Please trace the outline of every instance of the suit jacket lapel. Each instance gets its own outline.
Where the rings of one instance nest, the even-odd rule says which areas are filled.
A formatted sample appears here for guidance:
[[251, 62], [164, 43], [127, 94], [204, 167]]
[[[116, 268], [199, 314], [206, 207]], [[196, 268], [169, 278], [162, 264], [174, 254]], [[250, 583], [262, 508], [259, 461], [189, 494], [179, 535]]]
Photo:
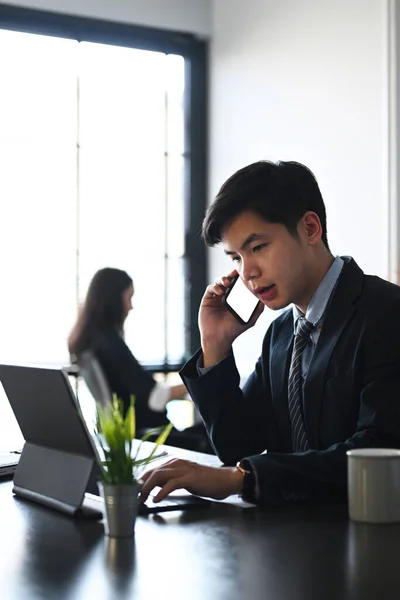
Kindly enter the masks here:
[[275, 408], [280, 434], [279, 438], [283, 441], [283, 446], [281, 450], [290, 452], [292, 447], [291, 436], [291, 427], [288, 406], [288, 376], [294, 336], [293, 321], [292, 311], [288, 311], [275, 340], [272, 340], [272, 350], [270, 360], [270, 377], [272, 396], [272, 400]]
[[303, 410], [306, 431], [311, 448], [318, 449], [319, 443], [319, 424], [324, 386], [326, 382], [326, 373], [332, 353], [342, 333], [355, 309], [354, 302], [361, 292], [363, 273], [354, 260], [347, 257], [343, 257], [345, 261], [337, 286], [329, 303], [323, 321], [321, 333], [311, 362], [304, 387]]

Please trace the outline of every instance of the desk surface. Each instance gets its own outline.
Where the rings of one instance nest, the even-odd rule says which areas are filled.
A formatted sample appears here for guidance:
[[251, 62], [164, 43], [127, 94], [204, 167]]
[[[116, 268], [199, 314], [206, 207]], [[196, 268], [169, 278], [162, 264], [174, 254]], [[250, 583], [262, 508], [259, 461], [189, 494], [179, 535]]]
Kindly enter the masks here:
[[345, 506], [271, 509], [244, 509], [218, 504], [210, 509], [137, 517], [135, 540], [113, 540], [104, 536], [102, 523], [77, 521], [44, 507], [16, 498], [12, 494], [12, 481], [0, 483], [1, 532], [0, 541], [1, 600], [118, 600], [124, 598], [139, 600], [269, 600], [397, 600], [400, 596], [400, 525], [378, 526], [350, 523]]

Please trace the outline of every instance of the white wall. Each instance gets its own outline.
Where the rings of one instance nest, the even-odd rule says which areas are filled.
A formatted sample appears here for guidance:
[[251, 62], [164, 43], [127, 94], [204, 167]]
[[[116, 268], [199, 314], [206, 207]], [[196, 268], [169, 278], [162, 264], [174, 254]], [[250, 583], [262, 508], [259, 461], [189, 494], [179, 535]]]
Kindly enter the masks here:
[[[302, 161], [314, 171], [327, 205], [329, 242], [333, 253], [353, 255], [364, 271], [388, 277], [388, 75], [387, 56], [388, 50], [386, 0], [248, 0], [215, 0], [213, 6], [213, 26], [211, 60], [211, 122], [210, 197], [214, 195], [225, 178], [238, 168], [259, 159]], [[238, 340], [236, 348], [239, 363], [247, 371], [258, 355], [265, 328], [272, 317], [271, 312], [250, 332]], [[227, 260], [220, 249], [211, 251], [210, 281], [226, 270]]]
[[7, 0], [7, 3], [26, 7], [95, 18], [110, 20], [159, 28], [177, 30], [197, 34], [201, 36], [209, 36], [211, 26], [211, 0]]

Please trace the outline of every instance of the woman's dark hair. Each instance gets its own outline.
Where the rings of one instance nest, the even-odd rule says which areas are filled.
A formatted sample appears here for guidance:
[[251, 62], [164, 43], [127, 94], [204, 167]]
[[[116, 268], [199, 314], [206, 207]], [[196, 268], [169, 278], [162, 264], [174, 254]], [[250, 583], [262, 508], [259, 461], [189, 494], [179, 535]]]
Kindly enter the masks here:
[[123, 292], [133, 284], [131, 277], [124, 271], [113, 268], [104, 268], [96, 272], [89, 286], [85, 301], [74, 327], [68, 339], [68, 347], [71, 355], [77, 356], [86, 350], [90, 349], [93, 343], [101, 332], [113, 330], [122, 331], [124, 319], [123, 302]]
[[297, 224], [304, 214], [309, 211], [315, 212], [319, 217], [322, 227], [322, 241], [328, 249], [325, 205], [315, 177], [308, 168], [297, 162], [281, 162], [259, 161], [243, 168], [230, 177], [222, 186], [215, 199], [207, 211], [202, 228], [202, 236], [207, 246], [213, 246], [221, 241], [223, 228], [234, 218], [245, 211], [252, 211], [268, 222], [283, 224], [293, 236], [297, 236]]

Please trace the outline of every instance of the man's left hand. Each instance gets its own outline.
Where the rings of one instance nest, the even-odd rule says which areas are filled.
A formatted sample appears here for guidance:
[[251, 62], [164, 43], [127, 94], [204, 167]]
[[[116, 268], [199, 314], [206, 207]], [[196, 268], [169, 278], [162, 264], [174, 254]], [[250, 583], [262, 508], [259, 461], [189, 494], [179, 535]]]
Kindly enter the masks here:
[[153, 499], [156, 502], [165, 498], [168, 494], [177, 489], [185, 489], [191, 493], [197, 495], [221, 500], [232, 494], [241, 494], [243, 483], [243, 475], [236, 467], [215, 467], [205, 466], [185, 460], [179, 459], [173, 459], [160, 467], [146, 472], [142, 477], [143, 483], [140, 498], [140, 502], [145, 502], [151, 490], [158, 485], [161, 489]]

